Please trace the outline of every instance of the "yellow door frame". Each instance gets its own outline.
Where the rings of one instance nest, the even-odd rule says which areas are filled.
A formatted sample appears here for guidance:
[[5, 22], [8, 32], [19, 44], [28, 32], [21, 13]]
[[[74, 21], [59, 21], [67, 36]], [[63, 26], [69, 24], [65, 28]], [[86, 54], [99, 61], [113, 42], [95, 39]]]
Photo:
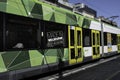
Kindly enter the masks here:
[[[82, 44], [83, 46], [82, 41], [82, 28], [78, 27], [76, 27], [76, 32], [75, 30], [76, 34], [76, 39], [75, 37], [76, 41], [75, 39], [76, 48], [76, 52], [75, 50], [77, 57], [77, 62], [82, 62], [83, 60], [83, 48]], [[78, 35], [78, 32], [80, 32], [80, 35]], [[79, 39], [78, 40], [78, 38], [79, 38]], [[79, 41], [80, 41], [80, 42], [79, 43]], [[79, 50], [80, 50], [80, 51], [79, 52]]]
[[99, 58], [100, 56], [100, 32], [98, 31], [96, 31], [96, 48], [97, 56], [95, 57]]
[[92, 59], [96, 59], [100, 57], [100, 32], [96, 30], [92, 30], [91, 34], [92, 38], [91, 36], [92, 40]]
[[[71, 44], [71, 38], [70, 37], [71, 31], [70, 31], [72, 27], [72, 30], [74, 30], [74, 36], [75, 34], [75, 27], [73, 26], [68, 26], [68, 40], [69, 44], [68, 42], [69, 46], [69, 63], [71, 64], [75, 64], [76, 60], [74, 57], [72, 60], [71, 55], [71, 50], [74, 49], [75, 51], [75, 43], [72, 47]], [[74, 55], [75, 56], [76, 56], [75, 52]], [[74, 37], [75, 39], [75, 36]]]
[[[83, 60], [83, 55], [82, 42], [82, 28], [78, 27], [70, 26], [68, 26], [68, 35], [69, 49], [69, 64], [74, 64], [80, 62], [84, 61]], [[70, 39], [71, 30], [70, 32], [71, 29], [74, 30], [74, 44], [75, 45], [71, 46], [71, 37]], [[80, 38], [79, 36], [80, 40], [80, 45], [78, 45], [77, 41], [78, 43], [78, 36], [77, 32], [80, 31]], [[71, 53], [72, 55], [71, 51], [73, 48], [75, 52], [74, 55], [75, 57], [71, 59]], [[80, 52], [81, 56], [80, 57], [78, 51], [80, 48], [81, 51]]]

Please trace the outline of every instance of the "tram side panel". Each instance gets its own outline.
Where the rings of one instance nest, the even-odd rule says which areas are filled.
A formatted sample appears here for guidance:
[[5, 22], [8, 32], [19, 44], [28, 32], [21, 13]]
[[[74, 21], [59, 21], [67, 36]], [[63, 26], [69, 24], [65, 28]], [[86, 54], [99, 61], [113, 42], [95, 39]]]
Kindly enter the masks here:
[[[27, 75], [26, 76], [28, 77], [32, 75], [38, 74], [41, 73], [48, 72], [52, 70], [58, 69], [62, 66], [63, 67], [73, 64], [83, 63], [82, 62], [100, 58], [100, 55], [102, 55], [102, 50], [100, 44], [100, 38], [101, 28], [100, 23], [95, 21], [91, 21], [89, 25], [86, 27], [69, 26], [52, 22], [42, 21], [14, 15], [6, 14], [5, 14], [4, 18], [0, 18], [1, 22], [5, 24], [5, 25], [0, 26], [0, 30], [4, 31], [0, 34], [1, 39], [5, 41], [4, 42], [0, 42], [2, 46], [1, 48], [0, 57], [0, 62], [1, 60], [0, 67], [0, 72], [17, 71], [13, 74], [19, 76]], [[107, 43], [106, 47], [103, 48], [107, 50], [105, 54], [112, 54], [107, 51], [112, 51], [114, 52], [119, 50], [120, 38], [119, 34], [120, 32], [117, 28], [116, 31], [118, 33], [112, 33], [116, 29], [112, 28], [113, 30], [111, 31], [107, 29], [105, 29], [104, 33], [106, 33], [106, 41], [104, 42], [111, 42], [112, 48]], [[116, 46], [116, 42], [112, 42], [116, 37], [117, 35], [118, 41]], [[17, 43], [24, 43], [14, 46]], [[23, 73], [19, 73], [21, 69]], [[31, 75], [27, 74], [27, 73], [31, 72]], [[1, 21], [4, 21], [5, 18], [5, 23]], [[36, 70], [38, 70], [38, 71], [36, 74]], [[2, 36], [1, 34], [5, 33]], [[28, 72], [24, 71], [28, 70]], [[0, 13], [2, 16], [3, 14]], [[1, 29], [4, 28], [6, 29]]]
[[[0, 36], [2, 40], [0, 40], [0, 75], [1, 79], [3, 77], [7, 79], [11, 76], [15, 77], [18, 76], [18, 78], [28, 77], [47, 72], [59, 69], [61, 65], [62, 67], [69, 64], [68, 63], [68, 40], [67, 35], [68, 37], [67, 26], [65, 25], [51, 22], [43, 21], [42, 21], [35, 19], [25, 17], [14, 15], [2, 13], [0, 13], [0, 34], [1, 32]], [[1, 41], [5, 40], [4, 41], [4, 42]], [[32, 74], [27, 74], [30, 73]], [[3, 25], [4, 23], [4, 27]]]
[[[100, 48], [100, 52], [101, 56], [110, 56], [118, 53], [119, 51], [119, 36], [120, 32], [119, 28], [109, 25], [108, 25], [104, 23], [103, 23], [101, 27], [101, 23], [95, 21], [91, 21], [90, 29], [95, 30], [96, 30], [100, 31], [100, 34], [102, 33], [103, 35], [104, 46], [101, 45]], [[102, 28], [102, 26], [103, 28], [103, 34], [102, 31], [101, 32]], [[102, 50], [102, 46], [103, 48], [105, 50]], [[100, 35], [100, 38], [103, 39], [101, 38], [102, 36]], [[102, 45], [102, 40], [101, 43]], [[105, 53], [102, 53], [103, 52]]]
[[104, 37], [104, 56], [110, 56], [118, 53], [118, 37], [116, 37], [120, 34], [119, 30], [120, 32], [119, 28], [105, 24], [103, 25]]

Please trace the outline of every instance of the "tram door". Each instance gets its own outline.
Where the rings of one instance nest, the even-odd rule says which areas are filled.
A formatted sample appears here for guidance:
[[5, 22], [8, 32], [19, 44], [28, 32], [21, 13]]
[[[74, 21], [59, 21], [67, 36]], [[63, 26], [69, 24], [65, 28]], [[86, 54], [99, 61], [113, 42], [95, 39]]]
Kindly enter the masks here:
[[70, 64], [74, 64], [77, 63], [82, 62], [83, 58], [83, 56], [82, 51], [83, 53], [82, 49], [83, 51], [82, 46], [82, 29], [79, 27], [70, 26], [68, 30], [69, 40], [69, 62]]
[[118, 53], [120, 53], [120, 34], [118, 34], [117, 37], [117, 41]]
[[96, 30], [92, 30], [92, 35], [91, 33], [92, 39], [92, 58], [95, 59], [99, 58], [100, 56], [100, 32]]

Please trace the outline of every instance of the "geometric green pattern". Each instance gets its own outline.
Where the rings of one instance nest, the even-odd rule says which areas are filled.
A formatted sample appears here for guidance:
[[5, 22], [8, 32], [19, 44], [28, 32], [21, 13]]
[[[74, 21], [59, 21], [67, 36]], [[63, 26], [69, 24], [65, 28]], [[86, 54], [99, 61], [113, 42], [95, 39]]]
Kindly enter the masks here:
[[42, 20], [55, 22], [65, 24], [77, 26], [82, 27], [83, 21], [85, 17], [84, 17], [81, 15], [76, 14], [73, 12], [59, 7], [44, 3], [39, 0], [9, 0], [5, 1], [7, 0], [1, 0], [3, 1], [0, 0], [0, 10], [1, 12], [10, 13], [12, 14], [24, 16], [38, 19]]
[[68, 61], [69, 59], [69, 53], [68, 55], [69, 51], [68, 53], [68, 48], [64, 48], [64, 54], [62, 59], [64, 60], [62, 61]]
[[47, 64], [48, 65], [54, 63], [58, 63], [59, 59], [64, 60], [62, 61], [67, 61], [68, 59], [68, 48], [64, 48], [60, 49], [52, 49], [38, 50], [18, 51], [11, 51], [1, 52], [0, 55], [0, 72], [3, 72], [8, 71], [21, 69], [28, 68], [35, 66], [39, 66]]
[[[8, 71], [9, 70], [17, 69], [24, 68], [28, 68], [30, 65], [29, 56], [28, 51], [9, 51], [3, 54], [2, 55], [4, 63]], [[21, 67], [21, 65], [22, 65], [22, 66]]]
[[90, 20], [86, 18], [85, 17], [83, 23], [82, 27], [85, 28], [89, 28], [90, 26], [91, 20]]
[[30, 50], [29, 53], [31, 66], [37, 66], [43, 63], [42, 62], [43, 56], [42, 55], [39, 51], [35, 50]]
[[1, 55], [3, 53], [0, 53], [0, 72], [5, 72], [7, 70], [4, 64], [4, 63], [3, 59]]

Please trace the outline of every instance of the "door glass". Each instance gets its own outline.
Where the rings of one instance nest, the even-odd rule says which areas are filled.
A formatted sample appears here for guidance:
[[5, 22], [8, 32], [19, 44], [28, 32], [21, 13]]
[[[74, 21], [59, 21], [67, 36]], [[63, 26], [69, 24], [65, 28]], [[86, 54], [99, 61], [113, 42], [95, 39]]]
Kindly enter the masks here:
[[93, 55], [96, 55], [96, 51], [94, 46], [93, 49]]
[[95, 45], [95, 33], [93, 33], [93, 45]]
[[77, 31], [77, 45], [80, 46], [81, 46], [81, 32], [79, 31]]
[[73, 47], [71, 50], [71, 59], [75, 59], [75, 49]]
[[98, 46], [100, 42], [98, 41], [100, 41], [98, 32], [97, 34], [97, 44]]
[[120, 50], [120, 36], [118, 36], [118, 50]]
[[70, 30], [70, 42], [71, 46], [74, 46], [74, 30]]
[[120, 43], [119, 39], [120, 40], [118, 35], [118, 44]]
[[81, 57], [81, 52], [82, 54], [81, 49], [81, 48], [78, 48], [78, 57]]
[[118, 50], [120, 50], [120, 44], [118, 47]]
[[120, 43], [120, 35], [119, 37], [119, 45]]
[[97, 54], [101, 53], [100, 52], [100, 48], [98, 46], [97, 48]]

